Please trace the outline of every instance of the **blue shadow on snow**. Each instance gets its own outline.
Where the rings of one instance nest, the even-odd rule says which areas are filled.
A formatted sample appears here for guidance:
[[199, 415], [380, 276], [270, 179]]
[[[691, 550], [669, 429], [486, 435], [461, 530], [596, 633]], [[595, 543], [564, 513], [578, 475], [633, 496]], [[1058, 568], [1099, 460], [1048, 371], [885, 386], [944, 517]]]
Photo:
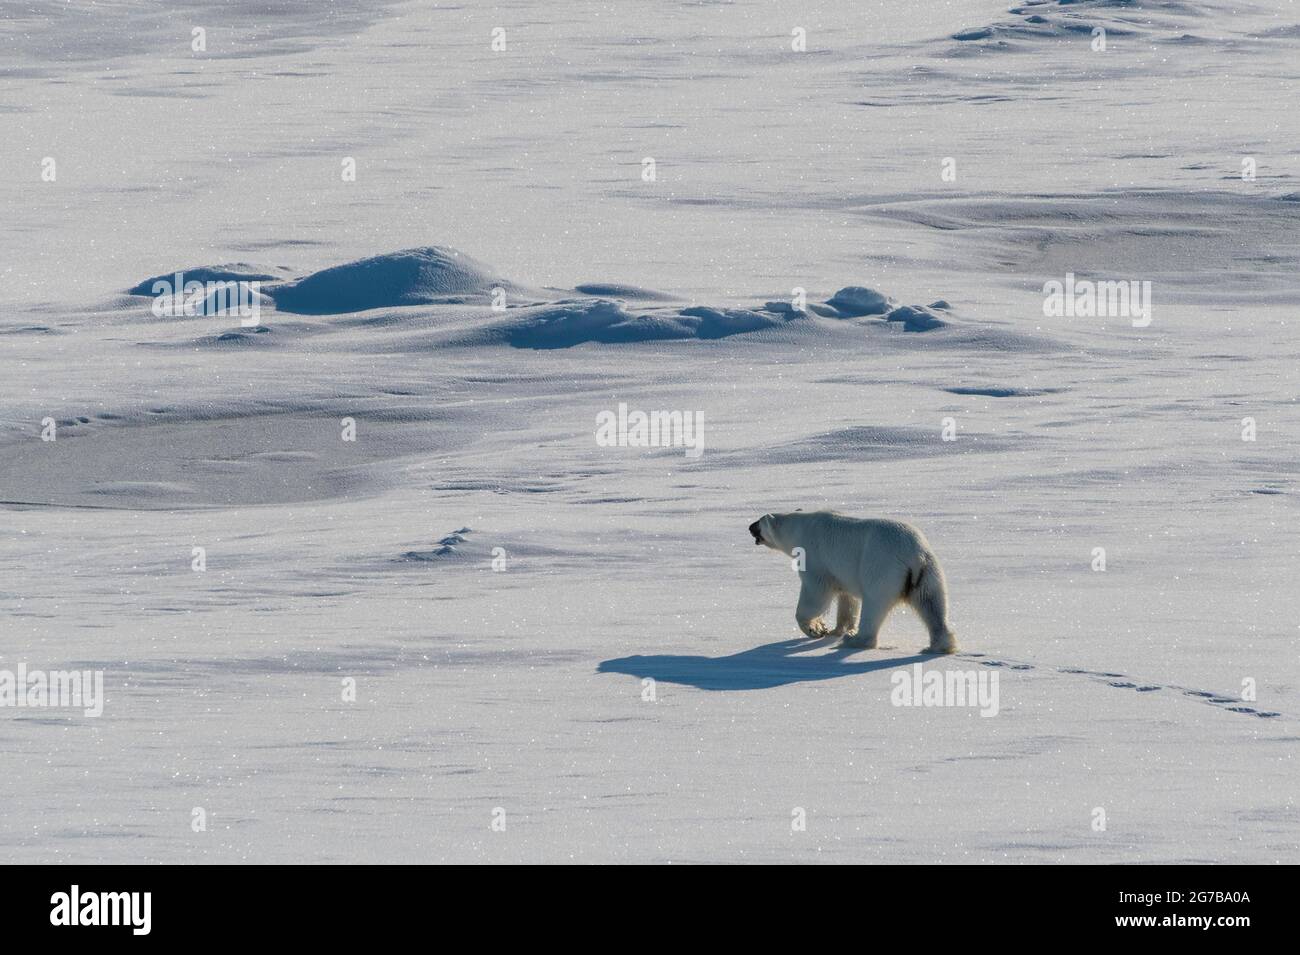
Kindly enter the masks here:
[[690, 655], [636, 655], [602, 661], [597, 672], [622, 674], [716, 691], [768, 689], [803, 682], [827, 680], [908, 666], [934, 659], [924, 653], [858, 662], [849, 661], [856, 648], [838, 647], [832, 653], [807, 656], [806, 651], [825, 649], [833, 640], [790, 639], [757, 647], [723, 657], [709, 657]]

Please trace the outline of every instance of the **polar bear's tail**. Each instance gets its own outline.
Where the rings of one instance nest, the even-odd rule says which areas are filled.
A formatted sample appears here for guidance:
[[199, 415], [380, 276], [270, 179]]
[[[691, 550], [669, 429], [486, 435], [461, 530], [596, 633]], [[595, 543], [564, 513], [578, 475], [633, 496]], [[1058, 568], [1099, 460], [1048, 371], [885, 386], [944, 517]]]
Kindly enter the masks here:
[[929, 653], [953, 653], [958, 649], [955, 636], [948, 624], [946, 582], [941, 567], [933, 554], [927, 551], [922, 555], [918, 568], [909, 570], [903, 598], [914, 608], [930, 632]]

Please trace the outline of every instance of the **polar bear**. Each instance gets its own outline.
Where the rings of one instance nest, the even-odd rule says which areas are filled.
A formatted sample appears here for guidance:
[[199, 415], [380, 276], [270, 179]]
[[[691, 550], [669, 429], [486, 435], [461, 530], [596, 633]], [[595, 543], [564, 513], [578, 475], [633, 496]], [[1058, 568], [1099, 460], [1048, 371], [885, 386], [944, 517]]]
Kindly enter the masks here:
[[[799, 627], [807, 637], [842, 637], [846, 646], [876, 648], [879, 628], [892, 608], [900, 601], [909, 602], [929, 629], [930, 643], [925, 652], [946, 654], [957, 651], [956, 639], [948, 624], [946, 584], [940, 565], [920, 530], [896, 520], [851, 518], [831, 511], [797, 512], [765, 515], [748, 527], [757, 545], [765, 545], [800, 560], [801, 590], [795, 615]], [[828, 630], [820, 618], [838, 596], [836, 627]]]

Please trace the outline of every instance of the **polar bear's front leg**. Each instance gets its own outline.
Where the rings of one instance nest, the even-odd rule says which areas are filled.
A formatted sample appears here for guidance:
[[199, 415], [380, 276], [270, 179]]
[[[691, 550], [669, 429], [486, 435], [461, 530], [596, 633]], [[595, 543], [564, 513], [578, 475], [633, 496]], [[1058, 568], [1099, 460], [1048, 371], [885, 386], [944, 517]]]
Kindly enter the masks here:
[[801, 631], [810, 638], [821, 638], [828, 634], [827, 628], [820, 618], [829, 608], [833, 595], [831, 588], [823, 581], [809, 574], [803, 574], [801, 590], [796, 612], [796, 621]]
[[860, 611], [860, 600], [846, 593], [841, 592], [838, 597], [838, 605], [836, 623], [835, 627], [828, 635], [834, 637], [851, 637], [855, 634]]

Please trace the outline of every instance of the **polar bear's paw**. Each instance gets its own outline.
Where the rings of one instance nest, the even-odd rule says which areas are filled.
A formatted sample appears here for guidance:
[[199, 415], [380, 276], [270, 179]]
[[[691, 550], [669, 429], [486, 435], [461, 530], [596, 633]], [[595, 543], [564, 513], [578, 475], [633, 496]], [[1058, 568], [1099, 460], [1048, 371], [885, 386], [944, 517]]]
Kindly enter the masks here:
[[814, 639], [821, 639], [829, 635], [829, 631], [824, 622], [820, 620], [814, 620], [809, 622], [797, 621], [800, 629], [807, 637]]
[[841, 627], [837, 626], [826, 633], [826, 636], [832, 638], [844, 638], [846, 641], [855, 636], [857, 632], [857, 628]]
[[923, 650], [922, 653], [929, 654], [944, 655], [956, 653], [959, 649], [954, 638], [950, 635], [936, 640], [932, 638], [930, 645]]
[[854, 632], [853, 634], [846, 636], [842, 643], [844, 647], [856, 649], [877, 649], [877, 639], [874, 637], [863, 637]]

